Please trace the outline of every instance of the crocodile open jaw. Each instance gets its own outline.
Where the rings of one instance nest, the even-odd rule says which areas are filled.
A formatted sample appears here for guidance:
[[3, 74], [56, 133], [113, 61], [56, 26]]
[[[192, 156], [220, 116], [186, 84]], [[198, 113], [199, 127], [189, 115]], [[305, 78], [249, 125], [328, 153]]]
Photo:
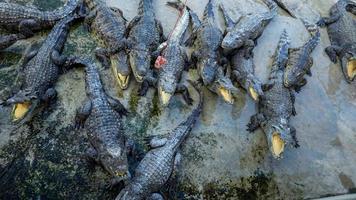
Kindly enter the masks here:
[[274, 132], [272, 135], [271, 144], [272, 142], [272, 151], [274, 152], [272, 152], [275, 157], [280, 158], [282, 153], [283, 153], [285, 144], [283, 140], [281, 138], [280, 134], [278, 132]]
[[258, 94], [254, 88], [250, 86], [249, 89], [250, 96], [256, 101], [258, 100], [259, 96]]
[[225, 101], [230, 104], [233, 104], [234, 102], [234, 101], [231, 91], [222, 87], [221, 86], [218, 90], [218, 91], [221, 97], [222, 96], [224, 100]]
[[24, 118], [30, 109], [31, 105], [31, 103], [29, 102], [25, 102], [23, 103], [18, 103], [13, 106], [13, 109], [11, 115], [13, 121], [15, 122], [19, 120]]

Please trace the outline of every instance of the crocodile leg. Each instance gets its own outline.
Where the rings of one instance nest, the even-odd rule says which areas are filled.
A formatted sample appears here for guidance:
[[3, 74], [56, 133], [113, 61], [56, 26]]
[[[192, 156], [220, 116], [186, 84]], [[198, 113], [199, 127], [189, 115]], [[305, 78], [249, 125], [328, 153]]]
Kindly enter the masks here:
[[193, 101], [193, 100], [190, 96], [188, 89], [184, 84], [180, 83], [179, 83], [176, 90], [176, 93], [181, 93], [183, 96], [183, 98], [188, 105], [192, 105]]
[[327, 47], [325, 50], [326, 53], [329, 57], [332, 62], [335, 63], [337, 62], [337, 57], [339, 53], [342, 49], [341, 47], [334, 45], [330, 45], [332, 46]]
[[110, 61], [108, 57], [108, 50], [102, 48], [98, 48], [95, 50], [95, 54], [97, 58], [102, 64], [104, 68], [109, 68], [110, 65]]
[[67, 57], [63, 55], [62, 55], [58, 52], [60, 51], [54, 50], [53, 51], [51, 54], [51, 59], [54, 64], [58, 66], [62, 66], [67, 60]]
[[41, 100], [45, 102], [47, 104], [48, 104], [57, 97], [57, 93], [55, 89], [53, 88], [49, 88], [41, 98]]
[[161, 194], [157, 193], [153, 193], [147, 198], [145, 199], [148, 200], [164, 200], [164, 198]]
[[83, 106], [78, 109], [76, 114], [75, 121], [75, 128], [78, 129], [83, 128], [84, 126], [84, 124], [89, 115], [90, 115], [92, 107], [92, 104], [90, 100], [86, 100], [83, 105]]
[[251, 116], [250, 121], [247, 126], [248, 126], [247, 131], [252, 132], [259, 128], [260, 124], [264, 121], [265, 121], [265, 116], [264, 118], [263, 114], [259, 113], [258, 114], [254, 114], [256, 115]]
[[307, 84], [307, 80], [304, 78], [297, 84], [299, 85], [294, 86], [295, 91], [298, 93], [302, 90], [300, 89]]
[[96, 165], [100, 163], [99, 159], [98, 158], [98, 154], [96, 150], [92, 147], [90, 147], [86, 150], [85, 155], [84, 157], [87, 162], [88, 162], [89, 166], [89, 170], [92, 171], [95, 167]]
[[150, 75], [146, 75], [145, 79], [142, 84], [138, 92], [139, 96], [145, 96], [149, 88], [149, 87], [153, 87], [156, 86], [157, 82], [157, 80], [152, 74]]
[[121, 103], [119, 100], [112, 97], [108, 95], [107, 94], [107, 98], [109, 102], [109, 103], [115, 111], [119, 113], [121, 116], [126, 115], [127, 115], [128, 111], [126, 109]]
[[332, 15], [332, 16], [328, 18], [329, 17], [322, 17], [317, 23], [318, 26], [324, 27], [331, 24], [336, 22], [341, 16], [340, 14], [336, 14]]
[[312, 75], [311, 68], [313, 65], [313, 58], [311, 57], [309, 57], [307, 66], [306, 70], [306, 74], [310, 76], [311, 78]]
[[255, 46], [255, 41], [251, 40], [247, 40], [244, 45], [246, 47], [244, 51], [245, 52], [244, 55], [245, 53], [244, 57], [248, 59], [249, 58], [253, 56], [253, 49]]
[[347, 11], [355, 15], [356, 15], [356, 3], [350, 1], [350, 4], [347, 5], [346, 8]]
[[152, 138], [149, 144], [152, 149], [154, 148], [158, 148], [164, 146], [166, 144], [167, 140], [167, 138], [159, 138], [153, 137], [155, 138]]
[[27, 37], [32, 37], [34, 34], [32, 30], [37, 29], [39, 29], [40, 26], [38, 22], [32, 19], [25, 19], [27, 20], [22, 20], [19, 24], [19, 32], [23, 34]]

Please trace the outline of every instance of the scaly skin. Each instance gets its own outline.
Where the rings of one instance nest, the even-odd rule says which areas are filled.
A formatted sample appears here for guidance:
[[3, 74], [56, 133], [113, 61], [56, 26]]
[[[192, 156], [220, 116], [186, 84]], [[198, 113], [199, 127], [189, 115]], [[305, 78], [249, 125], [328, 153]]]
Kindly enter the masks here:
[[248, 93], [253, 99], [253, 100], [258, 101], [261, 96], [263, 96], [262, 85], [261, 81], [255, 76], [255, 70], [254, 72], [255, 66], [253, 60], [253, 55], [245, 55], [249, 53], [252, 54], [251, 52], [246, 52], [248, 48], [245, 48], [238, 50], [232, 58], [231, 61], [232, 72], [236, 80]]
[[239, 48], [243, 46], [247, 46], [253, 49], [255, 41], [263, 32], [265, 28], [269, 23], [277, 14], [277, 10], [278, 8], [276, 3], [271, 0], [264, 0], [264, 1], [271, 11], [269, 12], [258, 14], [248, 15], [244, 17], [236, 24], [233, 23], [231, 19], [228, 15], [224, 7], [221, 4], [220, 6], [224, 14], [224, 17], [228, 25], [227, 30], [228, 31], [223, 40], [221, 44], [222, 48], [223, 48], [227, 51], [231, 51]]
[[297, 48], [293, 48], [289, 49], [289, 57], [285, 71], [284, 78], [284, 83], [285, 87], [290, 88], [294, 88], [298, 93], [301, 88], [308, 82], [304, 77], [305, 73], [311, 76], [311, 68], [313, 64], [313, 60], [311, 54], [320, 41], [320, 33], [318, 27], [307, 22], [303, 21], [305, 26], [312, 36], [303, 46]]
[[94, 34], [100, 38], [103, 43], [104, 48], [100, 48], [96, 50], [96, 55], [102, 62], [105, 67], [109, 66], [111, 61], [111, 67], [117, 80], [119, 85], [123, 89], [127, 89], [129, 81], [130, 71], [128, 64], [127, 56], [125, 52], [126, 42], [125, 36], [126, 26], [126, 21], [121, 10], [117, 8], [112, 8], [108, 7], [104, 1], [100, 0], [84, 0], [85, 4], [86, 4], [90, 11], [90, 12], [86, 19], [86, 23], [90, 25], [90, 29]]
[[[228, 84], [229, 78], [222, 76], [218, 75], [218, 69], [221, 68], [221, 64], [223, 64], [222, 50], [220, 46], [223, 38], [223, 34], [217, 25], [216, 16], [214, 12], [214, 4], [213, 0], [209, 0], [208, 4], [206, 5], [203, 17], [203, 21], [201, 23], [196, 15], [195, 19], [195, 26], [196, 31], [192, 35], [189, 42], [192, 43], [193, 39], [194, 41], [193, 48], [195, 49], [192, 55], [192, 60], [195, 61], [197, 69], [201, 79], [205, 86], [209, 87], [218, 94], [228, 103], [233, 103], [232, 91], [236, 91], [232, 84]], [[217, 79], [225, 79], [226, 81], [220, 81]]]
[[81, 128], [86, 127], [88, 138], [93, 148], [88, 151], [89, 158], [102, 166], [113, 178], [112, 186], [122, 181], [124, 181], [129, 177], [126, 146], [127, 147], [121, 119], [121, 115], [127, 113], [120, 101], [109, 96], [104, 91], [97, 68], [94, 61], [89, 58], [79, 59], [79, 58], [74, 61], [75, 64], [80, 64], [85, 66], [86, 79], [86, 91], [88, 99], [84, 102], [82, 107], [77, 112], [75, 123], [76, 128]]
[[75, 20], [79, 18], [77, 15], [70, 15], [57, 23], [52, 30], [45, 41], [39, 49], [28, 53], [25, 57], [22, 70], [19, 76], [23, 81], [19, 92], [4, 102], [6, 104], [15, 104], [12, 114], [13, 121], [21, 121], [25, 118], [29, 119], [34, 115], [34, 110], [38, 107], [40, 102], [47, 102], [51, 100], [56, 96], [56, 92], [53, 87], [59, 76], [59, 67], [64, 65], [68, 59], [61, 54], [69, 32], [70, 26]]
[[356, 21], [351, 14], [356, 15], [356, 3], [352, 1], [346, 0], [340, 0], [330, 9], [330, 18], [323, 18], [317, 23], [324, 27], [326, 24], [331, 43], [331, 46], [327, 47], [325, 50], [332, 62], [336, 63], [338, 58], [339, 58], [341, 65], [342, 70], [346, 79], [349, 84], [355, 79], [356, 73]]
[[191, 102], [186, 86], [180, 83], [183, 71], [188, 65], [188, 60], [185, 49], [181, 45], [183, 37], [185, 32], [188, 27], [190, 18], [190, 9], [179, 2], [168, 2], [168, 5], [179, 9], [182, 14], [179, 20], [168, 41], [166, 42], [167, 46], [165, 46], [160, 55], [166, 58], [167, 62], [160, 67], [158, 74], [158, 82], [157, 80], [159, 97], [162, 106], [166, 106], [168, 105], [172, 96], [177, 92], [183, 92], [185, 100], [190, 104]]
[[169, 180], [174, 170], [176, 170], [179, 160], [179, 148], [188, 136], [201, 112], [203, 101], [203, 97], [200, 93], [200, 100], [198, 106], [194, 109], [189, 117], [171, 132], [166, 140], [158, 140], [151, 141], [151, 146], [155, 149], [149, 150], [136, 169], [135, 176], [132, 180], [119, 194], [116, 198], [116, 200], [130, 200], [153, 199], [163, 199], [163, 197], [157, 193]]
[[80, 0], [70, 0], [61, 8], [57, 9], [53, 11], [41, 11], [35, 8], [31, 7], [24, 6], [12, 3], [0, 3], [0, 27], [13, 32], [20, 33], [27, 36], [32, 36], [34, 31], [38, 31], [44, 28], [48, 28], [53, 26], [57, 22], [72, 13], [81, 5], [82, 1]]
[[130, 47], [129, 60], [131, 68], [135, 77], [138, 82], [142, 82], [148, 79], [145, 77], [152, 74], [149, 73], [151, 66], [152, 62], [155, 52], [160, 44], [164, 39], [162, 26], [160, 22], [155, 18], [154, 10], [152, 0], [141, 0], [139, 5], [138, 14], [130, 23], [128, 26], [128, 42]]
[[[274, 60], [269, 81], [264, 87], [264, 96], [261, 96], [258, 106], [258, 114], [252, 116], [247, 130], [251, 132], [255, 130], [260, 126], [267, 136], [268, 144], [273, 156], [278, 159], [282, 157], [285, 146], [289, 143], [296, 147], [298, 146], [295, 134], [295, 129], [288, 123], [291, 116], [296, 114], [294, 106], [294, 97], [291, 89], [284, 87], [283, 80], [284, 69], [288, 58], [289, 39], [286, 32], [284, 31], [281, 37]], [[274, 143], [275, 139], [280, 142]]]
[[2, 50], [12, 45], [17, 41], [23, 39], [27, 38], [26, 37], [25, 35], [18, 33], [17, 34], [1, 35], [0, 38], [0, 50]]

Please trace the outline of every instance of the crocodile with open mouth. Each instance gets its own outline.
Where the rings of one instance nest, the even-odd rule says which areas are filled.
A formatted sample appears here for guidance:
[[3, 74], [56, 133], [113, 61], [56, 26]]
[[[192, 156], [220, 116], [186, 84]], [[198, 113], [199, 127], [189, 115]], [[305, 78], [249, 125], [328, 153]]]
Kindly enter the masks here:
[[152, 60], [154, 60], [157, 55], [153, 55], [157, 49], [160, 44], [164, 41], [163, 29], [161, 24], [155, 17], [154, 9], [152, 0], [141, 0], [139, 6], [138, 10], [138, 14], [129, 24], [127, 30], [128, 37], [127, 37], [129, 48], [130, 46], [129, 55], [129, 62], [134, 75], [137, 81], [141, 83], [151, 78], [149, 77], [145, 77], [153, 74], [148, 72], [150, 72], [152, 64]]
[[265, 28], [273, 18], [277, 15], [277, 11], [278, 7], [276, 3], [271, 0], [263, 0], [268, 7], [269, 7], [270, 11], [262, 13], [257, 14], [253, 14], [242, 17], [237, 23], [234, 23], [230, 16], [228, 15], [226, 10], [224, 6], [220, 3], [220, 7], [223, 12], [224, 17], [227, 25], [227, 33], [223, 39], [221, 44], [222, 48], [229, 52], [230, 52], [243, 46], [247, 46], [252, 50], [255, 45], [255, 41], [263, 32]]
[[27, 6], [23, 6], [18, 4], [1, 2], [0, 5], [0, 27], [4, 28], [4, 29], [14, 33], [20, 33], [24, 36], [29, 37], [33, 35], [35, 31], [39, 31], [44, 28], [48, 28], [54, 26], [58, 21], [75, 12], [77, 8], [81, 5], [82, 1], [80, 0], [68, 0], [68, 2], [62, 7], [52, 11], [42, 11], [36, 8]]
[[237, 90], [235, 89], [228, 77], [224, 77], [222, 73], [218, 72], [219, 68], [221, 68], [225, 61], [225, 59], [222, 54], [222, 50], [220, 46], [223, 38], [223, 34], [218, 26], [217, 17], [214, 11], [214, 0], [209, 0], [205, 8], [202, 23], [199, 19], [194, 13], [191, 13], [194, 18], [194, 31], [187, 42], [194, 46], [194, 51], [192, 54], [191, 59], [196, 65], [200, 79], [203, 83], [203, 84], [223, 98], [225, 102], [229, 103], [233, 103], [232, 92]]
[[87, 153], [88, 158], [102, 166], [113, 178], [113, 179], [109, 186], [113, 186], [117, 184], [121, 181], [126, 181], [129, 177], [127, 155], [127, 141], [125, 136], [121, 119], [121, 115], [127, 114], [127, 112], [123, 105], [116, 99], [106, 94], [103, 88], [98, 70], [93, 59], [89, 58], [78, 58], [71, 63], [74, 64], [85, 65], [85, 73], [86, 89], [87, 99], [77, 111], [75, 119], [75, 126], [77, 129], [85, 127], [87, 131], [88, 138], [93, 148], [89, 149]]
[[168, 181], [172, 175], [172, 174], [177, 168], [181, 157], [179, 152], [180, 148], [192, 129], [202, 110], [203, 102], [203, 96], [200, 89], [194, 88], [199, 91], [200, 100], [197, 106], [186, 120], [178, 125], [169, 135], [168, 138], [160, 139], [154, 139], [149, 143], [153, 149], [147, 152], [147, 153], [139, 164], [135, 171], [135, 175], [131, 182], [122, 190], [116, 198], [116, 200], [130, 200], [153, 199], [164, 199], [158, 192]]
[[231, 60], [232, 74], [237, 82], [245, 89], [252, 98], [253, 100], [258, 101], [261, 96], [263, 96], [262, 85], [261, 81], [256, 77], [255, 72], [255, 67], [253, 59], [253, 55], [245, 55], [248, 54], [252, 54], [252, 52], [247, 52], [245, 51], [249, 51], [246, 47], [245, 48], [239, 49], [233, 56]]
[[284, 79], [284, 83], [285, 87], [290, 88], [294, 88], [298, 93], [301, 88], [308, 82], [304, 77], [305, 73], [311, 76], [311, 68], [313, 64], [313, 59], [311, 56], [311, 54], [315, 48], [319, 43], [320, 39], [320, 32], [317, 26], [313, 24], [308, 23], [307, 21], [303, 21], [306, 28], [312, 36], [303, 46], [296, 48], [290, 48], [288, 57], [289, 57], [285, 70]]
[[356, 73], [356, 21], [351, 14], [356, 15], [356, 3], [352, 1], [348, 0], [340, 0], [330, 9], [330, 18], [323, 18], [317, 23], [322, 26], [327, 26], [328, 33], [331, 41], [331, 46], [327, 47], [325, 50], [327, 54], [330, 58], [332, 62], [336, 63], [338, 57], [341, 64], [342, 71], [348, 83], [350, 83], [355, 79]]
[[84, 2], [89, 9], [89, 15], [85, 18], [85, 24], [90, 25], [89, 29], [97, 36], [102, 40], [104, 48], [99, 48], [95, 50], [96, 55], [100, 60], [104, 67], [108, 67], [111, 61], [111, 67], [113, 71], [117, 81], [121, 89], [126, 89], [128, 86], [130, 74], [130, 71], [128, 63], [127, 56], [125, 49], [127, 45], [125, 37], [126, 27], [126, 21], [121, 10], [117, 8], [112, 8], [107, 6], [105, 2], [101, 0], [84, 0]]
[[20, 89], [16, 94], [5, 101], [1, 102], [1, 104], [9, 105], [14, 104], [11, 116], [14, 122], [25, 122], [31, 119], [37, 109], [40, 108], [40, 103], [48, 103], [56, 97], [56, 90], [53, 88], [59, 76], [61, 66], [65, 67], [72, 58], [68, 58], [60, 53], [62, 52], [69, 33], [70, 26], [73, 22], [82, 17], [81, 15], [71, 14], [58, 22], [54, 27], [47, 37], [47, 38], [39, 49], [27, 52], [24, 57], [19, 74]]
[[255, 130], [259, 127], [261, 127], [267, 137], [267, 141], [271, 152], [272, 152], [273, 157], [278, 159], [282, 157], [284, 150], [287, 144], [290, 144], [295, 147], [299, 147], [296, 137], [296, 129], [289, 124], [289, 120], [291, 116], [296, 114], [294, 106], [294, 95], [292, 90], [284, 86], [283, 79], [284, 69], [286, 65], [288, 57], [289, 38], [285, 30], [281, 36], [274, 59], [268, 84], [263, 86], [264, 94], [260, 99], [258, 103], [258, 113], [252, 116], [248, 125], [248, 129], [247, 130], [251, 132]]

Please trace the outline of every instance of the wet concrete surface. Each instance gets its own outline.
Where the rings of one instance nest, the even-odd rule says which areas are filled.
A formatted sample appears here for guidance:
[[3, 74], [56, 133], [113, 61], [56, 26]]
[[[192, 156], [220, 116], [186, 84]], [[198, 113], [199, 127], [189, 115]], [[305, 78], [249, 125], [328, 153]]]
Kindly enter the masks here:
[[[208, 90], [204, 90], [205, 101], [203, 113], [183, 147], [183, 162], [179, 171], [176, 188], [171, 185], [173, 192], [163, 191], [167, 199], [305, 199], [355, 192], [356, 172], [356, 84], [347, 84], [342, 74], [339, 64], [332, 64], [324, 52], [324, 48], [330, 45], [326, 29], [321, 29], [321, 44], [313, 51], [314, 64], [312, 68], [313, 77], [307, 77], [308, 83], [296, 97], [296, 110], [298, 115], [291, 119], [292, 125], [296, 127], [300, 148], [294, 149], [288, 147], [282, 160], [274, 160], [268, 150], [265, 135], [259, 130], [251, 134], [245, 130], [250, 117], [256, 112], [254, 101], [241, 89], [235, 96], [235, 105], [228, 105]], [[85, 98], [83, 74], [83, 69], [74, 69], [61, 76], [56, 86], [58, 97], [56, 103], [40, 115], [34, 118], [33, 122], [15, 129], [9, 121], [10, 108], [0, 108], [0, 189], [0, 197], [61, 199], [65, 198], [86, 199], [111, 199], [117, 194], [117, 190], [107, 190], [105, 184], [110, 178], [98, 167], [91, 171], [82, 156], [89, 145], [84, 131], [73, 131], [73, 122], [75, 111]], [[170, 105], [165, 109], [159, 107], [155, 90], [151, 89], [146, 97], [139, 97], [135, 94], [139, 86], [132, 79], [128, 90], [122, 92], [117, 86], [109, 69], [101, 69], [101, 74], [105, 87], [110, 94], [118, 97], [131, 112], [125, 120], [127, 134], [137, 141], [142, 150], [146, 149], [143, 139], [150, 135], [164, 135], [185, 118], [193, 108], [184, 104], [183, 100], [179, 95], [174, 97]], [[287, 15], [284, 11], [280, 10], [278, 15], [270, 24], [258, 40], [258, 44], [254, 51], [257, 76], [265, 82], [268, 77], [273, 55], [281, 33], [285, 28], [292, 39], [291, 47], [299, 47], [310, 37], [300, 20]], [[0, 90], [14, 80], [19, 55], [29, 43], [45, 37], [46, 33], [42, 33], [34, 38], [20, 42], [8, 49], [6, 54], [1, 53], [0, 72]], [[92, 35], [88, 34], [82, 26], [75, 26], [72, 31], [65, 49], [65, 54], [90, 54], [95, 45]], [[308, 9], [297, 10], [295, 15], [311, 20], [315, 19], [315, 13], [326, 16], [335, 0], [321, 0], [293, 1], [287, 3], [303, 3], [297, 6]], [[240, 15], [268, 10], [259, 0], [221, 0], [236, 20]], [[163, 1], [154, 0], [157, 17], [163, 24], [165, 35], [170, 33], [179, 14], [175, 10], [165, 6]], [[130, 20], [137, 14], [138, 0], [108, 1], [108, 4], [122, 9], [126, 18]], [[207, 0], [188, 1], [188, 5], [201, 16]], [[51, 9], [59, 5], [57, 0], [44, 1], [36, 0], [32, 3], [45, 9]], [[197, 78], [193, 69], [189, 74], [191, 79]], [[192, 90], [193, 99], [197, 99], [196, 93]], [[221, 17], [220, 28], [224, 28]], [[11, 129], [15, 130], [10, 134]]]

